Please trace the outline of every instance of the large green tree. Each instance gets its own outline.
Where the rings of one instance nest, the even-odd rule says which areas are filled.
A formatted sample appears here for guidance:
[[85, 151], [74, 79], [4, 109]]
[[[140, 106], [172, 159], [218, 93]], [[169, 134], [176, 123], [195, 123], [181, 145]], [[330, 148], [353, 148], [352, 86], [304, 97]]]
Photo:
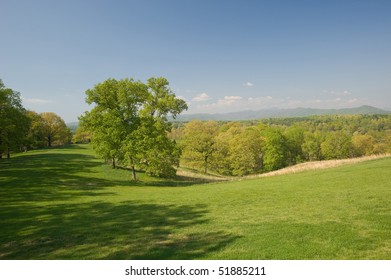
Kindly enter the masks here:
[[116, 160], [122, 160], [131, 161], [133, 169], [135, 168], [136, 160], [138, 153], [138, 145], [136, 145], [136, 141], [134, 133], [139, 124], [138, 111], [145, 101], [148, 93], [146, 85], [140, 82], [129, 79], [118, 80], [114, 79], [107, 79], [102, 83], [96, 84], [94, 88], [86, 90], [86, 103], [95, 105], [93, 109], [80, 117], [81, 125], [92, 133], [92, 143], [97, 153], [104, 159], [112, 162], [112, 166], [116, 168]]
[[86, 103], [94, 105], [93, 109], [80, 117], [82, 125], [92, 133], [92, 142], [98, 154], [106, 160], [111, 160], [114, 168], [117, 160], [132, 168], [133, 179], [136, 180], [136, 167], [142, 168], [153, 175], [164, 176], [171, 176], [176, 171], [172, 168], [179, 160], [179, 154], [174, 141], [170, 140], [167, 135], [171, 128], [168, 118], [169, 115], [175, 118], [180, 113], [187, 108], [186, 102], [176, 97], [169, 87], [168, 81], [164, 78], [150, 78], [146, 84], [132, 79], [109, 79], [94, 86], [94, 88], [86, 91]]
[[169, 87], [169, 81], [163, 77], [155, 78], [154, 77], [147, 80], [148, 94], [146, 100], [139, 113], [141, 121], [137, 133], [141, 137], [138, 145], [142, 146], [141, 161], [141, 165], [149, 174], [157, 176], [172, 177], [176, 172], [174, 167], [179, 165], [180, 150], [175, 141], [171, 140], [168, 135], [172, 128], [171, 124], [168, 120], [168, 115], [175, 119], [178, 114], [187, 109], [187, 104], [181, 99], [176, 97]]

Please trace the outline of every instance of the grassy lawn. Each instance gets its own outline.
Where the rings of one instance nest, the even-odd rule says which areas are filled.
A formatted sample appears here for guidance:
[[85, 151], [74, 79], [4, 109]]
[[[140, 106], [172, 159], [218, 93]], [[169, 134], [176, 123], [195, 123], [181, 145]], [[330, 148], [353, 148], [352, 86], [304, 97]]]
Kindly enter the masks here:
[[131, 174], [128, 170], [112, 169], [94, 157], [93, 152], [88, 145], [76, 145], [64, 148], [30, 152], [16, 156], [12, 160], [0, 160], [0, 259], [391, 259], [391, 157], [323, 170], [248, 180], [202, 184], [184, 177], [173, 180], [150, 178], [140, 173], [140, 182], [130, 182]]

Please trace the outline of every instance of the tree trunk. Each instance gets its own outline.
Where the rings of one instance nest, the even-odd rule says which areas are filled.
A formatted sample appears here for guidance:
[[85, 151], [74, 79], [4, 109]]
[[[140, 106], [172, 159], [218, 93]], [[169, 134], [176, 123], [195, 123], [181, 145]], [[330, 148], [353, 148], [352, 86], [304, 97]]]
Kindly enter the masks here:
[[134, 165], [132, 165], [132, 170], [133, 180], [136, 181], [137, 181], [137, 177], [136, 170]]
[[47, 136], [48, 146], [49, 147], [51, 147], [51, 139], [52, 141], [51, 137], [52, 138], [50, 134]]
[[7, 152], [7, 159], [10, 159], [10, 150], [8, 147]]
[[137, 181], [137, 176], [135, 167], [133, 158], [131, 156], [130, 159], [132, 171], [133, 180], [136, 181]]
[[116, 167], [115, 157], [113, 155], [112, 160], [112, 168], [115, 169]]
[[205, 168], [204, 173], [207, 174], [208, 166], [208, 156], [205, 156], [204, 160], [205, 162]]

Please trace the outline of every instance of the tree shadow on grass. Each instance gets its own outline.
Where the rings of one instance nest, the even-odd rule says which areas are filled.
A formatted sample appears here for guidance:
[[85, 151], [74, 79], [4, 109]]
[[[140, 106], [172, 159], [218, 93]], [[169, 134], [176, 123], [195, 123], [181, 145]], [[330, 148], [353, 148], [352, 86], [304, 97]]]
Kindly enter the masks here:
[[[0, 162], [0, 259], [188, 259], [201, 258], [212, 252], [222, 248], [238, 237], [220, 231], [202, 232], [198, 226], [208, 221], [206, 217], [208, 211], [206, 205], [170, 205], [150, 204], [137, 201], [120, 202], [115, 204], [104, 201], [91, 201], [87, 203], [82, 199], [76, 199], [85, 196], [92, 196], [97, 200], [100, 196], [117, 195], [109, 190], [111, 186], [139, 186], [154, 185], [147, 182], [135, 182], [127, 181], [123, 178], [102, 178], [98, 167], [103, 164], [91, 155], [85, 154], [53, 151], [46, 153], [22, 155], [6, 162]], [[165, 181], [157, 181], [156, 185], [165, 185]]]
[[[125, 174], [128, 170], [115, 170], [107, 179], [100, 176], [97, 167], [110, 168], [91, 155], [79, 153], [69, 153], [70, 148], [67, 148], [67, 153], [58, 152], [59, 149], [45, 153], [23, 155], [9, 160], [0, 161], [0, 203], [3, 197], [8, 202], [41, 201], [66, 200], [73, 199], [77, 196], [99, 196], [112, 194], [108, 188], [112, 186], [135, 187], [184, 187], [202, 183], [208, 183], [208, 180], [189, 178], [181, 176], [173, 179], [148, 179], [144, 181], [132, 181], [130, 171], [128, 176]], [[76, 146], [71, 149], [85, 149]]]
[[188, 259], [201, 258], [214, 251], [221, 249], [238, 238], [220, 231], [212, 232], [202, 232], [198, 229], [191, 227], [208, 222], [205, 215], [208, 213], [206, 205], [200, 205], [188, 206], [147, 204], [134, 201], [119, 204], [114, 204], [99, 202], [94, 202], [82, 204], [73, 204], [53, 205], [45, 207], [33, 207], [27, 206], [7, 209], [14, 212], [12, 216], [4, 213], [8, 210], [3, 207], [0, 216], [7, 217], [0, 222], [2, 229], [0, 236], [0, 259]]
[[[76, 196], [89, 196], [98, 195], [90, 190], [101, 190], [110, 184], [110, 181], [98, 178], [94, 178], [93, 173], [95, 173], [94, 168], [101, 165], [93, 156], [74, 153], [57, 153], [51, 152], [46, 154], [38, 154], [24, 155], [13, 159], [9, 162], [0, 162], [0, 202], [4, 199], [8, 202], [41, 201], [47, 201], [73, 199]], [[77, 174], [81, 172], [89, 173], [91, 176], [84, 177]], [[107, 195], [111, 192], [100, 192], [99, 195]]]

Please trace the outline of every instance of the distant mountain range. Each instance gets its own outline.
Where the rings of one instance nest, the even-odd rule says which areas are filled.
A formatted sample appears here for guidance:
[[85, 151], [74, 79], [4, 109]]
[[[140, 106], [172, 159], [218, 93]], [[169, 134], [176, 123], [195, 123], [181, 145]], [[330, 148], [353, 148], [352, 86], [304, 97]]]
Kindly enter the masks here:
[[[385, 110], [370, 106], [363, 106], [354, 108], [332, 109], [299, 108], [289, 109], [283, 109], [275, 108], [252, 111], [249, 110], [236, 112], [216, 114], [210, 114], [206, 113], [200, 114], [189, 114], [179, 115], [176, 119], [176, 121], [188, 121], [197, 119], [200, 120], [232, 121], [247, 120], [254, 120], [268, 118], [302, 117], [320, 115], [360, 115], [366, 114], [370, 115], [379, 114], [391, 114], [391, 110]], [[78, 126], [78, 122], [74, 122], [70, 123], [66, 123], [73, 133]]]
[[201, 120], [237, 121], [240, 120], [254, 120], [268, 118], [302, 117], [318, 115], [360, 115], [367, 114], [371, 115], [376, 114], [391, 114], [391, 111], [389, 111], [370, 106], [363, 106], [354, 108], [332, 109], [299, 108], [289, 109], [283, 109], [275, 108], [252, 111], [249, 110], [236, 112], [216, 114], [210, 114], [206, 113], [202, 114], [187, 114], [181, 115], [177, 117], [177, 121], [188, 121], [196, 119]]

